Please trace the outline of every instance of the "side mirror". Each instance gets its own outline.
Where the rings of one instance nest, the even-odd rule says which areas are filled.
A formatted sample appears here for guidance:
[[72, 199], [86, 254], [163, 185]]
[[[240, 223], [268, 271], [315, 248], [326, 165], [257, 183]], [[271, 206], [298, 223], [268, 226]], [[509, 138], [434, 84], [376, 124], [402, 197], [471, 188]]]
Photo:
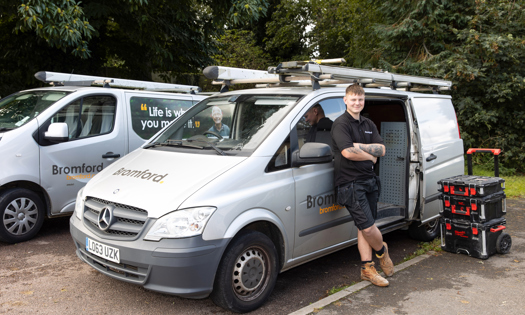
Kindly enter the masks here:
[[44, 138], [49, 141], [55, 143], [65, 142], [69, 140], [69, 136], [68, 125], [65, 123], [59, 122], [61, 123], [53, 123], [49, 125], [48, 131], [45, 132]]
[[318, 164], [332, 162], [333, 158], [332, 151], [329, 145], [322, 143], [305, 143], [299, 151], [294, 152], [293, 156], [292, 165], [293, 167], [297, 167], [310, 164]]

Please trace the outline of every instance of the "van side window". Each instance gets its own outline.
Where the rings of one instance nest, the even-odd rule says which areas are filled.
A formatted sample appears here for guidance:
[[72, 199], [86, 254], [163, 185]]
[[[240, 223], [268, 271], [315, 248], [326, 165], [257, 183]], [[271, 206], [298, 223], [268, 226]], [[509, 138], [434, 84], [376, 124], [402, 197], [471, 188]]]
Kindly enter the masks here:
[[132, 127], [136, 134], [143, 139], [149, 139], [161, 129], [169, 124], [174, 119], [180, 116], [193, 105], [192, 100], [169, 99], [148, 97], [130, 97], [130, 107]]
[[291, 158], [290, 153], [291, 155], [290, 144], [290, 136], [288, 136], [284, 142], [283, 142], [270, 161], [266, 169], [266, 172], [271, 172], [286, 169], [291, 167]]
[[[296, 126], [297, 130], [299, 145], [299, 149], [307, 142], [318, 142], [325, 143], [331, 146], [331, 135], [330, 137], [331, 123], [337, 118], [346, 111], [346, 104], [345, 106], [342, 96], [337, 98], [331, 98], [323, 100], [310, 107], [300, 120]], [[312, 117], [312, 110], [316, 108], [317, 116]], [[315, 120], [319, 120], [320, 123], [315, 123]], [[324, 119], [318, 119], [324, 116]]]
[[68, 125], [69, 135], [69, 139], [71, 140], [95, 136], [110, 133], [113, 129], [115, 120], [116, 104], [116, 99], [112, 96], [106, 96], [99, 95], [95, 96], [88, 96], [74, 101], [63, 108], [51, 118], [51, 123], [60, 122], [64, 122]]

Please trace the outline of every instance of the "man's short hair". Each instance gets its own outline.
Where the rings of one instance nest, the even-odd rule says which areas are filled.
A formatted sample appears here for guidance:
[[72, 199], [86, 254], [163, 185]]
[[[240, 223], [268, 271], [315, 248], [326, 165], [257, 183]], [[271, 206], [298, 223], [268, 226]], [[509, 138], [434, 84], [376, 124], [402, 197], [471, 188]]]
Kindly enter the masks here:
[[316, 109], [317, 109], [318, 116], [319, 115], [325, 116], [324, 110], [320, 104], [317, 104], [313, 106], [311, 110]]
[[345, 94], [363, 95], [365, 94], [365, 92], [363, 88], [359, 85], [358, 84], [354, 84], [347, 87], [346, 90]]

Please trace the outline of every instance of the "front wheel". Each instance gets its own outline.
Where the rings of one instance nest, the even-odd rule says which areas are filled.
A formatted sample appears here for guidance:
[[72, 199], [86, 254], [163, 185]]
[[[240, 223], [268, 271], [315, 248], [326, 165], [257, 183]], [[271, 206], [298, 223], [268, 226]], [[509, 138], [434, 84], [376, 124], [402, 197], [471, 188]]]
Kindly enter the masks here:
[[263, 305], [271, 293], [275, 285], [278, 272], [277, 255], [276, 249], [272, 241], [264, 234], [257, 231], [247, 230], [242, 232], [232, 240], [226, 251], [219, 265], [216, 276], [213, 290], [210, 296], [213, 302], [217, 305], [232, 312], [241, 313], [253, 311]]
[[410, 237], [414, 239], [419, 241], [428, 242], [434, 240], [439, 234], [439, 218], [427, 222], [421, 225], [421, 222], [417, 221], [413, 222], [409, 227], [409, 233]]
[[16, 243], [26, 241], [32, 239], [38, 232], [42, 226], [44, 219], [44, 206], [39, 196], [34, 192], [30, 190], [22, 188], [14, 188], [3, 191], [0, 195], [0, 214], [1, 218], [0, 231], [0, 240], [9, 243]]

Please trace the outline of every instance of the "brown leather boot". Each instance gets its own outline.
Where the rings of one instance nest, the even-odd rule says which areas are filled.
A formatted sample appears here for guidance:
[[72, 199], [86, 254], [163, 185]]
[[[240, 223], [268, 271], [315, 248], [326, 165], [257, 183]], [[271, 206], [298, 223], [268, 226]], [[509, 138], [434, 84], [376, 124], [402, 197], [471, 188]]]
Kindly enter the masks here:
[[384, 253], [380, 256], [376, 254], [376, 257], [378, 257], [380, 261], [380, 266], [385, 275], [388, 277], [392, 276], [394, 273], [394, 266], [389, 256], [387, 243], [383, 242], [385, 249]]
[[361, 266], [361, 279], [369, 281], [373, 284], [377, 286], [384, 287], [389, 285], [389, 283], [386, 279], [379, 275], [374, 266], [374, 262], [370, 262]]

